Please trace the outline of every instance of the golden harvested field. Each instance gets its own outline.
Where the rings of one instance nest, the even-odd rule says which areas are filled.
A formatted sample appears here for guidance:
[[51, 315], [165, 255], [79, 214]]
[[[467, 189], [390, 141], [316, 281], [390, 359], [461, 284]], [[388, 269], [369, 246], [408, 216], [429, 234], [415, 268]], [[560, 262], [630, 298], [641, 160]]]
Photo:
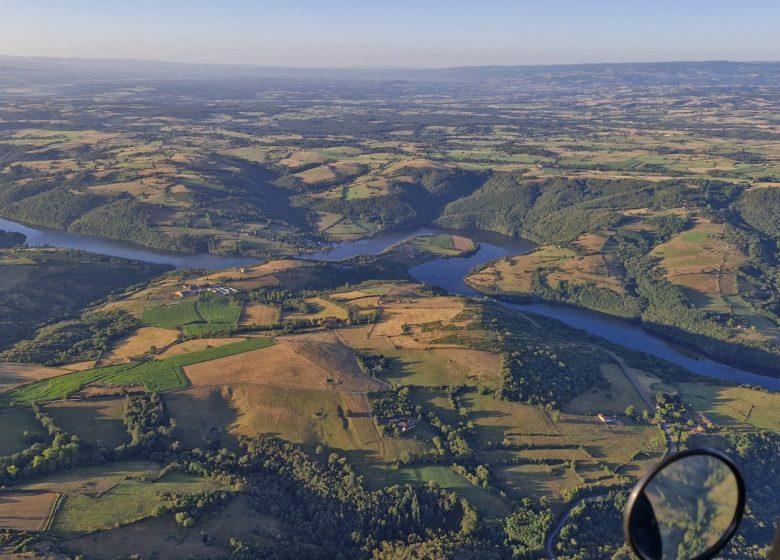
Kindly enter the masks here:
[[296, 174], [294, 176], [298, 178], [307, 184], [318, 183], [335, 179], [339, 176], [325, 164]]
[[46, 406], [46, 410], [52, 417], [57, 425], [68, 433], [78, 435], [81, 440], [94, 446], [99, 441], [110, 450], [130, 440], [129, 436], [123, 421], [125, 398], [121, 398], [77, 401], [64, 401], [50, 404]]
[[128, 193], [135, 196], [160, 194], [160, 189], [165, 187], [166, 183], [161, 183], [152, 179], [144, 179], [144, 180], [114, 183], [92, 186], [87, 190], [103, 194], [115, 195], [121, 193]]
[[0, 393], [8, 391], [21, 385], [67, 373], [67, 370], [30, 364], [4, 363], [0, 363]]
[[608, 239], [606, 236], [594, 234], [582, 234], [575, 242], [580, 248], [589, 253], [600, 253]]
[[256, 303], [252, 303], [244, 306], [240, 320], [240, 325], [260, 325], [258, 326], [273, 325], [279, 322], [280, 311], [275, 307], [268, 305]]
[[338, 301], [351, 301], [367, 297], [372, 297], [372, 295], [366, 292], [357, 290], [346, 292], [341, 292], [329, 294], [331, 298]]
[[59, 497], [59, 493], [44, 491], [5, 491], [0, 494], [0, 527], [20, 531], [40, 531], [44, 529], [51, 513]]
[[330, 294], [330, 298], [337, 301], [342, 302], [348, 305], [355, 305], [364, 309], [379, 307], [381, 296], [361, 291], [349, 291], [351, 292], [346, 292]]
[[204, 338], [185, 341], [171, 347], [164, 352], [156, 356], [158, 360], [202, 350], [213, 347], [221, 346], [242, 341], [245, 338]]
[[183, 369], [195, 387], [226, 384], [263, 384], [306, 389], [323, 389], [332, 388], [341, 391], [367, 392], [380, 389], [385, 385], [363, 373], [358, 366], [351, 349], [343, 345], [333, 333], [325, 332], [291, 336], [278, 337], [274, 346], [188, 366]]
[[279, 161], [280, 164], [290, 168], [296, 168], [315, 163], [324, 163], [329, 160], [319, 152], [311, 150], [301, 150], [293, 153], [288, 157]]
[[608, 259], [612, 257], [598, 254], [581, 256], [568, 249], [549, 246], [542, 246], [530, 253], [499, 260], [477, 272], [467, 276], [468, 283], [477, 288], [489, 291], [497, 290], [506, 293], [533, 294], [533, 277], [539, 274], [551, 288], [557, 288], [562, 281], [574, 284], [590, 284], [620, 293], [624, 292], [621, 280], [611, 275]]
[[108, 365], [121, 362], [128, 358], [134, 358], [142, 356], [148, 353], [151, 347], [158, 349], [164, 348], [177, 340], [180, 336], [178, 330], [153, 327], [142, 327], [133, 333], [120, 339], [113, 344], [111, 351], [103, 356], [100, 361], [100, 365]]
[[208, 283], [225, 282], [242, 289], [250, 289], [278, 285], [279, 281], [275, 274], [282, 273], [297, 268], [309, 267], [312, 263], [291, 259], [282, 259], [271, 261], [244, 269], [245, 273], [238, 269], [229, 269], [188, 280], [189, 284], [202, 285]]
[[301, 313], [292, 313], [283, 317], [286, 319], [323, 319], [327, 317], [335, 317], [341, 319], [347, 319], [347, 311], [342, 307], [322, 298], [316, 297], [314, 298], [309, 298], [305, 300], [309, 305], [311, 310], [310, 313], [305, 314]]
[[368, 349], [381, 351], [394, 349], [395, 347], [389, 337], [370, 337], [373, 325], [359, 326], [336, 330], [349, 346], [358, 349]]
[[145, 308], [154, 306], [170, 299], [172, 293], [178, 289], [179, 280], [176, 278], [168, 278], [132, 294], [125, 298], [110, 302], [100, 308], [104, 311], [109, 311], [117, 309], [121, 309], [126, 311], [139, 319]]
[[455, 250], [463, 252], [464, 251], [469, 251], [473, 250], [475, 245], [473, 240], [465, 237], [456, 235], [451, 236]]
[[82, 371], [94, 368], [96, 364], [96, 360], [88, 360], [86, 361], [76, 362], [60, 366], [61, 369], [66, 370], [70, 372], [77, 371]]
[[438, 297], [436, 298], [421, 298], [411, 303], [401, 302], [386, 303], [382, 305], [383, 312], [379, 321], [374, 327], [370, 337], [393, 336], [399, 336], [405, 334], [404, 325], [412, 326], [435, 322], [450, 323], [464, 308], [464, 303], [457, 297]]

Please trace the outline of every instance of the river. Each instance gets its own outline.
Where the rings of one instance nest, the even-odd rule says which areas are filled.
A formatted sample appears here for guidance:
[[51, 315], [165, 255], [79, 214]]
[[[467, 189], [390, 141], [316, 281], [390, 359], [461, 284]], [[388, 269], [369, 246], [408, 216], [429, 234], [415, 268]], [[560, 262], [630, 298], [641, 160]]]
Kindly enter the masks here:
[[[780, 390], [780, 379], [761, 375], [704, 357], [683, 352], [639, 326], [620, 319], [576, 307], [541, 303], [529, 304], [517, 304], [498, 301], [505, 307], [523, 312], [549, 317], [626, 347], [656, 356], [703, 376], [731, 382], [756, 385], [772, 390]], [[55, 230], [29, 227], [12, 221], [0, 219], [0, 230], [21, 232], [28, 236], [28, 245], [35, 246], [47, 245], [81, 250], [150, 262], [170, 264], [179, 268], [201, 268], [214, 269], [248, 265], [254, 263], [254, 259], [206, 254], [184, 255], [152, 250], [138, 245]], [[460, 232], [479, 242], [479, 249], [469, 257], [438, 259], [410, 268], [410, 275], [427, 284], [440, 286], [451, 293], [478, 297], [483, 295], [464, 283], [463, 279], [473, 267], [504, 256], [520, 254], [532, 250], [535, 246], [532, 242], [522, 239], [515, 239], [489, 232], [473, 232]], [[357, 241], [338, 244], [329, 250], [307, 255], [306, 260], [334, 261], [367, 254], [379, 254], [390, 246], [414, 235], [426, 235], [446, 231], [436, 228], [421, 228], [412, 231], [384, 233]]]

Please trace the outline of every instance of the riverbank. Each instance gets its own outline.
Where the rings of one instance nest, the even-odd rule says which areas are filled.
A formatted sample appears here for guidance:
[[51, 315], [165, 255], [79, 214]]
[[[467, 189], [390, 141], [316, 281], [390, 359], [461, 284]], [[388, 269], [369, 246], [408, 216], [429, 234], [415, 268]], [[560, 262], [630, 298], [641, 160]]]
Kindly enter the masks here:
[[[780, 391], [780, 379], [759, 374], [699, 355], [691, 356], [671, 346], [660, 336], [645, 331], [641, 326], [585, 309], [542, 303], [519, 304], [499, 302], [507, 308], [552, 318], [625, 347], [650, 354], [702, 376], [738, 384], [747, 384]], [[470, 270], [484, 263], [509, 255], [517, 255], [533, 250], [537, 245], [528, 240], [511, 238], [490, 232], [468, 232], [448, 230], [440, 228], [419, 228], [413, 231], [385, 232], [376, 236], [338, 245], [329, 251], [300, 256], [305, 259], [332, 262], [363, 255], [378, 255], [392, 245], [416, 235], [447, 233], [467, 234], [471, 239], [479, 243], [478, 249], [471, 256], [436, 259], [408, 269], [411, 277], [430, 285], [439, 286], [453, 294], [474, 297], [487, 297], [466, 284], [464, 279]], [[38, 230], [7, 220], [0, 219], [0, 229], [25, 233], [29, 245], [49, 245], [155, 263], [170, 264], [179, 268], [215, 269], [252, 265], [258, 262], [253, 259], [204, 255], [185, 256], [154, 251], [120, 242], [57, 231]]]

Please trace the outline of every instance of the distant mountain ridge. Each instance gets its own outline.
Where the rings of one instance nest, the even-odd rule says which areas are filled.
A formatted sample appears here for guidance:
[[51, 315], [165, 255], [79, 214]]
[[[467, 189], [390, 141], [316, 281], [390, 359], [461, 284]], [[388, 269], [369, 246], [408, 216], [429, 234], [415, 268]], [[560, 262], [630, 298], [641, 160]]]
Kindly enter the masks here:
[[780, 61], [758, 62], [711, 61], [697, 62], [602, 63], [586, 64], [494, 66], [468, 66], [447, 68], [415, 69], [283, 68], [218, 64], [200, 64], [118, 59], [92, 59], [0, 56], [0, 87], [13, 87], [25, 84], [51, 84], [70, 81], [161, 79], [223, 79], [361, 81], [389, 81], [481, 83], [485, 85], [529, 83], [539, 82], [545, 86], [589, 85], [706, 86], [780, 86]]

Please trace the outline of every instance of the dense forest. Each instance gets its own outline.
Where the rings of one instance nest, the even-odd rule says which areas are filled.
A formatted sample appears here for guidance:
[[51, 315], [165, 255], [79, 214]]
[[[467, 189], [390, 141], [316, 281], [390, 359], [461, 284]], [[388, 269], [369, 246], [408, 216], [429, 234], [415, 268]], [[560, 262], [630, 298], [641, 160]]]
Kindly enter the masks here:
[[718, 223], [729, 223], [733, 229], [733, 243], [749, 255], [749, 263], [737, 273], [759, 289], [753, 290], [751, 304], [758, 314], [778, 322], [780, 283], [776, 267], [778, 251], [772, 211], [778, 200], [774, 189], [745, 190], [742, 186], [716, 181], [670, 181], [653, 183], [631, 180], [552, 179], [544, 182], [527, 181], [511, 173], [493, 176], [477, 193], [448, 205], [439, 221], [449, 227], [485, 228], [516, 236], [525, 236], [541, 243], [562, 245], [582, 253], [575, 241], [583, 234], [609, 232], [609, 254], [617, 263], [624, 292], [620, 293], [591, 285], [562, 282], [556, 287], [547, 286], [536, 274], [532, 279], [531, 294], [544, 299], [578, 305], [630, 319], [641, 319], [644, 326], [672, 338], [686, 342], [713, 355], [764, 367], [775, 368], [778, 352], [777, 345], [770, 341], [734, 341], [723, 316], [699, 308], [681, 287], [668, 281], [659, 267], [659, 258], [650, 252], [692, 226], [689, 220], [675, 215], [666, 215], [652, 220], [652, 229], [637, 230], [628, 226], [623, 211], [638, 207], [651, 212], [684, 207]]
[[[52, 335], [58, 340], [50, 343], [61, 348], [46, 355], [45, 363], [56, 362], [66, 359], [62, 352], [76, 356], [84, 355], [85, 350], [75, 341], [104, 337], [99, 331], [116, 333], [130, 327], [108, 327], [114, 320], [92, 315], [80, 316], [84, 308], [116, 291], [144, 282], [167, 271], [172, 267], [97, 255], [77, 251], [44, 249], [16, 249], [3, 252], [0, 261], [0, 272], [4, 280], [0, 288], [0, 306], [4, 311], [0, 323], [0, 350], [4, 350], [20, 340], [33, 337], [40, 326], [69, 318], [69, 323], [54, 325], [40, 337], [45, 339]], [[20, 357], [29, 350], [22, 350], [14, 356]], [[85, 329], [81, 335], [74, 334]], [[101, 345], [96, 342], [92, 347]]]

